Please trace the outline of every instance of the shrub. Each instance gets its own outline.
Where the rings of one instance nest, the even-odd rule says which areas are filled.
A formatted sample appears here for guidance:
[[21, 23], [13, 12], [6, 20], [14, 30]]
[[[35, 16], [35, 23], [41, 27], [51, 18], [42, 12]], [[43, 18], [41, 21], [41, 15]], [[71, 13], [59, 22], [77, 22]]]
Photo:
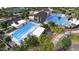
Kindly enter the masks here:
[[71, 40], [68, 38], [63, 38], [65, 39], [61, 40], [61, 43], [64, 49], [67, 49], [71, 44]]
[[43, 24], [42, 27], [45, 27], [43, 28], [47, 29], [49, 28], [48, 24]]

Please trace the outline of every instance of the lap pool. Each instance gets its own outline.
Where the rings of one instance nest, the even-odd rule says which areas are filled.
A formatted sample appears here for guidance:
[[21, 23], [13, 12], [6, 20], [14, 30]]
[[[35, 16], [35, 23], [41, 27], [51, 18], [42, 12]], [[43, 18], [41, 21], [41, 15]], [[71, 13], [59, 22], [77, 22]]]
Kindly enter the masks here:
[[18, 29], [14, 32], [12, 34], [13, 40], [17, 41], [15, 42], [20, 42], [21, 41], [29, 35], [29, 33], [30, 33], [38, 27], [36, 24], [37, 23], [30, 22], [26, 24]]

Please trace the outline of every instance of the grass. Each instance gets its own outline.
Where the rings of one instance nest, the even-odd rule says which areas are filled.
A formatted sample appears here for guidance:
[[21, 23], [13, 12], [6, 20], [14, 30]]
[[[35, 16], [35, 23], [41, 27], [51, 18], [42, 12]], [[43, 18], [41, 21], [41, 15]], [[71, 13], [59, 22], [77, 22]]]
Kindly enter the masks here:
[[71, 40], [75, 42], [79, 42], [79, 34], [72, 34], [71, 36]]
[[52, 26], [50, 27], [51, 31], [58, 33], [64, 33], [64, 28], [61, 28], [56, 26]]

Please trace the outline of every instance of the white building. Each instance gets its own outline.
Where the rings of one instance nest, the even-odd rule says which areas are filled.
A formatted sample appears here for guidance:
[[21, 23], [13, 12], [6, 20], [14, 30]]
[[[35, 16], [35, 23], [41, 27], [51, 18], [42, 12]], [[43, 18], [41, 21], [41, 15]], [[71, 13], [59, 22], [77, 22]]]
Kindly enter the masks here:
[[72, 24], [79, 25], [79, 20], [75, 19], [77, 18], [73, 18], [70, 20], [68, 21], [72, 23]]
[[23, 24], [26, 23], [26, 20], [22, 20], [18, 21], [18, 24], [17, 24], [13, 22], [11, 25], [12, 26], [16, 28], [17, 28]]

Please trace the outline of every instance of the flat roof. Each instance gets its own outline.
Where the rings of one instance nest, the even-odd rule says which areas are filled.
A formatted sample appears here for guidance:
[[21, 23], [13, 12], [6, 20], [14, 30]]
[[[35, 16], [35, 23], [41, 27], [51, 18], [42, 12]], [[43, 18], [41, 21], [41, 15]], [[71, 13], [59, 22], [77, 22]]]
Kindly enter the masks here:
[[32, 33], [32, 35], [34, 35], [38, 37], [42, 34], [45, 28], [41, 27], [39, 27], [35, 29]]

